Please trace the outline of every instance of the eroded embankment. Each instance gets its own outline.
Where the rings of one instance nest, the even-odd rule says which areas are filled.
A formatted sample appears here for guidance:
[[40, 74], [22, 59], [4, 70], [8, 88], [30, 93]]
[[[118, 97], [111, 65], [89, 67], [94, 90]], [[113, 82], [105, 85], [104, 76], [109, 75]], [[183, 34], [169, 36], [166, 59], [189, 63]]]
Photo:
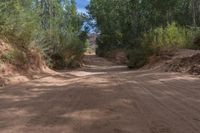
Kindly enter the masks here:
[[0, 87], [2, 86], [11, 85], [28, 81], [32, 79], [34, 79], [41, 76], [41, 73], [48, 73], [52, 71], [46, 66], [46, 65], [42, 58], [42, 57], [36, 49], [32, 48], [26, 48], [28, 49], [18, 47], [17, 45], [9, 43], [9, 41], [7, 41], [0, 39]]
[[149, 64], [144, 67], [145, 68], [150, 69], [148, 68], [156, 69], [167, 72], [175, 72], [188, 73], [194, 75], [200, 75], [200, 50], [193, 50], [185, 49], [181, 49], [174, 52], [166, 53], [162, 54], [159, 56], [155, 56], [150, 58]]

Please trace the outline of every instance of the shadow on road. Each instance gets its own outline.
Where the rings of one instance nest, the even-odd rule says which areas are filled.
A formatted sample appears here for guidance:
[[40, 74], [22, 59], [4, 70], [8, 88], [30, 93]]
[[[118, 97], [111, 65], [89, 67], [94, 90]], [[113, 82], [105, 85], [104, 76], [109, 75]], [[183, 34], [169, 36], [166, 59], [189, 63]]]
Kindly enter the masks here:
[[[84, 68], [70, 72], [63, 72], [55, 75], [51, 75], [19, 85], [0, 89], [0, 133], [14, 132], [25, 133], [41, 133], [45, 132], [52, 133], [58, 132], [69, 133], [133, 133], [133, 131], [140, 133], [161, 133], [162, 131], [166, 133], [170, 132], [193, 133], [198, 133], [200, 125], [199, 121], [200, 117], [199, 110], [200, 112], [200, 79], [186, 75], [174, 73], [164, 73], [152, 71], [129, 71], [125, 66], [117, 66], [101, 58], [94, 56], [85, 58], [86, 64]], [[188, 125], [190, 122], [193, 126]]]

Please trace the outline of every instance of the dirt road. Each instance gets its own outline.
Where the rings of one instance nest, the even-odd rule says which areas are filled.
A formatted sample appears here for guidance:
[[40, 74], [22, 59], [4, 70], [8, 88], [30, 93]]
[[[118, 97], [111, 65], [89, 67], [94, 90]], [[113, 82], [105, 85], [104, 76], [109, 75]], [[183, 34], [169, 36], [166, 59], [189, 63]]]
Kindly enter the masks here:
[[137, 71], [129, 71], [123, 66], [117, 66], [101, 58], [94, 56], [87, 56], [85, 59], [88, 65], [81, 69], [68, 72], [61, 72], [54, 74], [50, 74], [42, 78], [16, 86], [0, 88], [0, 133], [200, 133], [200, 79], [187, 75], [172, 73], [162, 73], [151, 70]]

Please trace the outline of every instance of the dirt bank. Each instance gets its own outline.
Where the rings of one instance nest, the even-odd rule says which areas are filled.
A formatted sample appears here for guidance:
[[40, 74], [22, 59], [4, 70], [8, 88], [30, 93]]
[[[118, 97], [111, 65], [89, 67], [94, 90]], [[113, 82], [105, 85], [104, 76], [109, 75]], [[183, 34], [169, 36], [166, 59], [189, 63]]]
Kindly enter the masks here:
[[179, 50], [172, 52], [165, 52], [158, 56], [154, 56], [150, 57], [149, 62], [143, 69], [155, 69], [160, 71], [169, 72], [176, 72], [185, 73], [193, 75], [200, 75], [200, 50], [199, 50], [180, 49]]
[[45, 63], [42, 59], [41, 55], [37, 52], [37, 50], [33, 48], [23, 49], [18, 47], [13, 44], [9, 43], [9, 41], [5, 39], [4, 40], [0, 39], [0, 87], [8, 85], [12, 85], [29, 81], [30, 80], [43, 76], [45, 73], [48, 74], [52, 72], [54, 72], [48, 68]]

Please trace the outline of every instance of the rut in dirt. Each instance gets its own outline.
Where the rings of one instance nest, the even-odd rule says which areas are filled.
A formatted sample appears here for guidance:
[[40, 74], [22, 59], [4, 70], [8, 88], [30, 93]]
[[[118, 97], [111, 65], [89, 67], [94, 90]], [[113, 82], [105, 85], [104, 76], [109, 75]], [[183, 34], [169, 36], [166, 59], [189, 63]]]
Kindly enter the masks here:
[[39, 79], [15, 86], [0, 88], [0, 133], [56, 133], [63, 133], [200, 133], [200, 79], [188, 75], [176, 73], [165, 73], [153, 70], [148, 70], [130, 71], [124, 66], [118, 66], [94, 55], [87, 55], [84, 60], [86, 64], [84, 67], [78, 70], [53, 73]]

